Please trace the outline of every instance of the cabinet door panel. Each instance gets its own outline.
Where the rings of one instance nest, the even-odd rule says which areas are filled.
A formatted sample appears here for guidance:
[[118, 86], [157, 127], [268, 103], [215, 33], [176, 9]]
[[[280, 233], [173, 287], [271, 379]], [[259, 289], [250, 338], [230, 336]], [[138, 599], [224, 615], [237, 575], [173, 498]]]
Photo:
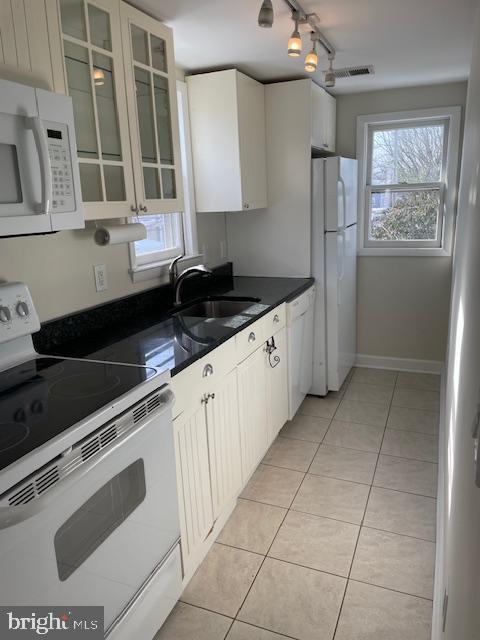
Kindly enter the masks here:
[[226, 506], [240, 490], [242, 478], [241, 469], [237, 379], [236, 370], [232, 370], [215, 388], [215, 397], [209, 400], [207, 407], [207, 423], [213, 508], [214, 518], [218, 518]]
[[264, 352], [262, 347], [255, 352], [240, 364], [237, 369], [238, 377], [240, 427], [242, 460], [243, 482], [247, 480], [262, 458], [268, 446], [268, 429], [266, 403], [266, 390]]
[[183, 211], [177, 96], [172, 32], [169, 28], [145, 14], [122, 2], [121, 7], [122, 37], [125, 60], [125, 77], [127, 86], [137, 88], [127, 93], [129, 121], [138, 214], [153, 214]]
[[[288, 407], [287, 350], [286, 329], [284, 328], [276, 333], [273, 338], [276, 349], [269, 356], [267, 352], [265, 356], [267, 399], [269, 434], [269, 439], [270, 443], [275, 439], [278, 433], [288, 419]], [[275, 361], [278, 356], [279, 361]]]
[[73, 102], [83, 202], [86, 219], [128, 217], [135, 206], [135, 198], [129, 136], [119, 9], [118, 0], [46, 0], [50, 32], [60, 28], [66, 92], [72, 97]]
[[195, 407], [188, 410], [175, 419], [174, 424], [176, 456], [177, 477], [181, 531], [182, 551], [184, 564], [188, 565], [189, 560], [208, 535], [213, 525], [213, 516], [209, 470], [209, 459], [205, 407], [199, 402]]

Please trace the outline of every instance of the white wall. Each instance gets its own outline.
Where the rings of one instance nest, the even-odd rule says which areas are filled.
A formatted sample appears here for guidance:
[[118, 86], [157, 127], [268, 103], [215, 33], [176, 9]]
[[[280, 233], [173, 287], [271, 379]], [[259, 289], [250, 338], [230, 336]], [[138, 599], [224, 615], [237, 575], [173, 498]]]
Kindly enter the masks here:
[[[440, 545], [442, 562], [437, 570], [441, 581], [436, 591], [436, 613], [433, 639], [438, 640], [477, 640], [480, 636], [480, 490], [474, 483], [474, 449], [471, 428], [480, 397], [480, 196], [480, 8], [479, 4], [474, 53], [468, 95], [455, 253], [454, 258], [453, 281], [447, 363], [445, 416], [446, 442], [442, 461], [446, 471], [444, 485], [440, 497], [445, 516], [440, 521]], [[445, 586], [449, 596], [445, 634], [441, 634], [440, 611]]]
[[[379, 356], [443, 361], [445, 356], [451, 277], [451, 259], [439, 257], [425, 258], [390, 257], [358, 257], [358, 353]], [[466, 82], [341, 95], [337, 97], [337, 153], [349, 157], [356, 157], [356, 117], [360, 115], [433, 107], [465, 105]]]

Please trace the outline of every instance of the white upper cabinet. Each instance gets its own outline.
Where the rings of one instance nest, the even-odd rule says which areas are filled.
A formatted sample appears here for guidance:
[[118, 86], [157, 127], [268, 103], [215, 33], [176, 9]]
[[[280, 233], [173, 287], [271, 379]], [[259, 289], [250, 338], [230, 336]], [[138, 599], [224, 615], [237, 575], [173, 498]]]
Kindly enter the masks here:
[[311, 81], [311, 90], [312, 94], [311, 109], [312, 147], [320, 150], [335, 153], [336, 123], [336, 102], [335, 98], [322, 88]]
[[178, 121], [176, 93], [176, 76], [171, 29], [119, 0], [45, 0], [49, 42], [52, 61], [54, 89], [72, 96], [85, 219], [117, 218], [137, 215], [182, 211], [183, 205], [180, 163]]
[[120, 20], [120, 6], [118, 0], [48, 0], [50, 25], [58, 20], [60, 28], [65, 92], [72, 97], [73, 104], [82, 195], [86, 219], [132, 216], [131, 208], [135, 202], [126, 101]]
[[183, 206], [176, 80], [172, 30], [159, 22], [122, 1], [121, 12], [122, 34], [130, 132], [133, 160], [136, 200], [139, 215], [183, 211]]
[[194, 171], [196, 206], [197, 212], [231, 212], [264, 208], [267, 204], [265, 125], [265, 98], [264, 85], [235, 70], [228, 70], [187, 77]]

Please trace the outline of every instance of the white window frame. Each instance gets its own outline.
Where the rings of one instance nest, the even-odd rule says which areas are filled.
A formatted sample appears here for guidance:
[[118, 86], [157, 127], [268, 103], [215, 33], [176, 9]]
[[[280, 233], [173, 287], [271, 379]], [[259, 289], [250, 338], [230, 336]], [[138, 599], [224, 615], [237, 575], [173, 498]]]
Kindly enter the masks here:
[[[135, 250], [135, 243], [129, 243], [129, 251], [131, 268], [130, 273], [133, 282], [137, 282], [150, 279], [162, 277], [168, 275], [168, 268], [172, 259], [181, 253], [185, 255], [181, 261], [183, 268], [197, 263], [202, 256], [198, 254], [198, 244], [195, 201], [194, 192], [193, 163], [191, 149], [191, 138], [187, 86], [185, 82], [177, 81], [181, 159], [182, 179], [184, 195], [184, 211], [180, 212], [182, 240], [182, 246], [145, 256], [137, 256]], [[143, 221], [140, 216], [137, 221]], [[166, 215], [176, 215], [174, 214], [162, 214]]]
[[[357, 151], [359, 178], [358, 201], [358, 254], [365, 256], [450, 256], [453, 248], [453, 236], [457, 194], [460, 137], [461, 107], [446, 107], [370, 115], [357, 117]], [[444, 174], [440, 187], [439, 228], [440, 236], [437, 240], [423, 241], [371, 241], [368, 236], [370, 222], [369, 205], [371, 192], [386, 185], [374, 185], [373, 190], [369, 182], [369, 159], [371, 155], [371, 143], [373, 131], [383, 127], [390, 128], [395, 125], [404, 126], [435, 123], [441, 121], [446, 122], [445, 133], [447, 137], [444, 149]], [[396, 190], [408, 190], [433, 187], [427, 184], [395, 186]], [[434, 187], [438, 188], [437, 182]]]

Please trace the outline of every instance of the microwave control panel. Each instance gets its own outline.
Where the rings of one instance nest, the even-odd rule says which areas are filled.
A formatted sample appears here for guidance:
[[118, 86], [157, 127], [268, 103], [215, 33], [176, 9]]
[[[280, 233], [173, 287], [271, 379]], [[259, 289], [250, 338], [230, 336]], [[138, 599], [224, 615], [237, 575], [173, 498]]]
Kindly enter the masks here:
[[48, 122], [44, 121], [48, 143], [52, 180], [52, 213], [63, 213], [75, 210], [75, 196], [73, 182], [73, 177], [71, 153], [68, 128], [66, 124], [60, 123]]

